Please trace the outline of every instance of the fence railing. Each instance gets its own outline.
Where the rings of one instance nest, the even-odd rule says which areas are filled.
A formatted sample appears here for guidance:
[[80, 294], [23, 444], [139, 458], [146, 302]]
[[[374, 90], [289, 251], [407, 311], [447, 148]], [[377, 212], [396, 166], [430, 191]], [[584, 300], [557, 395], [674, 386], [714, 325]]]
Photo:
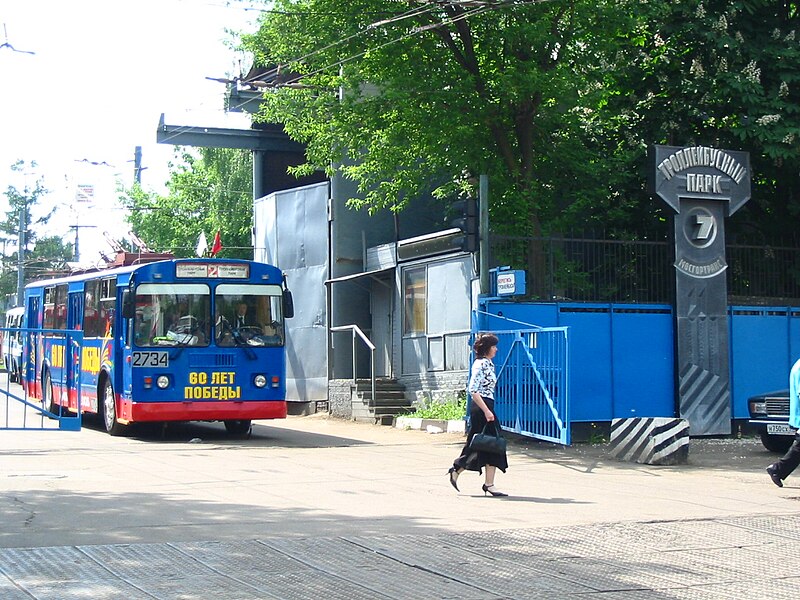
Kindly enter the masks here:
[[341, 332], [350, 331], [352, 336], [352, 375], [353, 383], [357, 382], [357, 352], [356, 339], [359, 338], [362, 342], [370, 351], [370, 370], [371, 392], [371, 397], [374, 402], [376, 395], [375, 356], [376, 347], [358, 326], [354, 324], [340, 326], [330, 327], [330, 332]]
[[[674, 297], [673, 248], [668, 241], [634, 241], [569, 238], [563, 237], [539, 238], [493, 235], [490, 241], [490, 265], [527, 270], [529, 297], [544, 300], [594, 301], [646, 303], [670, 303]], [[732, 301], [762, 304], [800, 305], [800, 248], [744, 245], [729, 245], [726, 250], [728, 294]], [[539, 281], [529, 281], [538, 271]]]

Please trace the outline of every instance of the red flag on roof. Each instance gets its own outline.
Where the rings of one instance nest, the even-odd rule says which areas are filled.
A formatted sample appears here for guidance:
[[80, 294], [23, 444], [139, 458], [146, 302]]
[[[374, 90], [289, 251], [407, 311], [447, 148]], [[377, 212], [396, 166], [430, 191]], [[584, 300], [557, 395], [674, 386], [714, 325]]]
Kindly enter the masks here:
[[223, 247], [221, 240], [220, 232], [217, 231], [214, 238], [211, 249], [211, 256], [214, 257]]

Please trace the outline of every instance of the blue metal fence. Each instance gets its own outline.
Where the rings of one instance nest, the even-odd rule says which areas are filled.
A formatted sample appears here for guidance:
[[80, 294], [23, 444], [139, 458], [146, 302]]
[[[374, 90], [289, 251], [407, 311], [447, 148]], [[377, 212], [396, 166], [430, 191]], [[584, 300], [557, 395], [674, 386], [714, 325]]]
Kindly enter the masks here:
[[[41, 390], [42, 381], [38, 376], [26, 385], [25, 381], [13, 382], [8, 369], [9, 358], [5, 356], [6, 376], [0, 386], [0, 403], [2, 403], [2, 415], [0, 415], [0, 430], [77, 431], [81, 429], [81, 413], [74, 413], [61, 406], [56, 406], [52, 413], [41, 400], [29, 397], [30, 388], [35, 384]], [[80, 377], [75, 376], [81, 371], [80, 341], [83, 332], [71, 330], [37, 330], [0, 328], [3, 338], [7, 341], [4, 345], [4, 353], [9, 349], [9, 336], [18, 335], [22, 347], [26, 349], [25, 355], [36, 357], [27, 373], [42, 374], [43, 361], [40, 350], [42, 338], [57, 339], [64, 344], [64, 367], [49, 370], [52, 384], [63, 390], [63, 397], [66, 401], [68, 383], [73, 385], [77, 398], [81, 397]], [[26, 369], [22, 368], [24, 378]]]
[[497, 375], [497, 383], [495, 397], [495, 409], [503, 429], [538, 439], [564, 444], [570, 444], [570, 403], [569, 344], [567, 327], [541, 327], [491, 309], [489, 305], [485, 305], [473, 312], [473, 331], [490, 331], [498, 337], [498, 351], [493, 361]]
[[565, 444], [570, 444], [568, 349], [567, 327], [526, 330], [494, 331], [499, 339], [498, 352], [494, 360], [497, 372], [497, 383], [495, 397], [495, 409], [503, 429], [542, 440]]
[[[603, 421], [628, 417], [676, 417], [674, 349], [674, 319], [671, 306], [655, 304], [551, 303], [515, 302], [491, 299], [484, 303], [477, 329], [495, 331], [524, 323], [527, 328], [569, 327], [569, 350], [568, 357], [570, 393], [569, 419], [572, 423]], [[737, 306], [729, 307], [729, 346], [731, 378], [732, 418], [740, 420], [749, 418], [747, 399], [754, 395], [787, 388], [789, 367], [800, 357], [800, 308], [782, 306]]]

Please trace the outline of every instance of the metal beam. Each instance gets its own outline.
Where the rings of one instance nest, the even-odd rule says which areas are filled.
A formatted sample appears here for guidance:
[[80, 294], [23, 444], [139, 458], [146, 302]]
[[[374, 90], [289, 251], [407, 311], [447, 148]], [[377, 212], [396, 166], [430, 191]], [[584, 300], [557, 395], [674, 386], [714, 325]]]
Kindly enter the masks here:
[[157, 143], [201, 147], [244, 149], [256, 151], [281, 152], [304, 152], [304, 146], [290, 139], [282, 130], [268, 129], [236, 129], [167, 125], [164, 121], [164, 113], [162, 113], [159, 122], [157, 132]]

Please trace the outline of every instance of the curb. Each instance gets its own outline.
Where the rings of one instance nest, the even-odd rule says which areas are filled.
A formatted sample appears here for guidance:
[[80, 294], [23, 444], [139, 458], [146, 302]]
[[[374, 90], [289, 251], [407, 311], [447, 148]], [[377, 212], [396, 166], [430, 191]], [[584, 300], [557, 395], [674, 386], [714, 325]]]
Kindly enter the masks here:
[[399, 429], [414, 430], [423, 430], [432, 433], [465, 433], [465, 420], [448, 420], [428, 419], [408, 417], [396, 417], [394, 427]]

